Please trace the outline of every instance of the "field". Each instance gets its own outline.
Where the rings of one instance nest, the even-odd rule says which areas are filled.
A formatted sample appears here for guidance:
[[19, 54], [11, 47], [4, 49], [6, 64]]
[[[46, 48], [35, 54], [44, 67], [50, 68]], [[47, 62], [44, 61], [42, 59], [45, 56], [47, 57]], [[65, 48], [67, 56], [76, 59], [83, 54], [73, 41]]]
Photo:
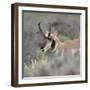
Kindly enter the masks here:
[[33, 12], [23, 12], [23, 77], [33, 77], [48, 76], [52, 76], [75, 75], [79, 75], [80, 73], [80, 53], [78, 53], [72, 58], [66, 59], [68, 58], [61, 60], [63, 59], [60, 59], [56, 56], [50, 53], [48, 53], [48, 54], [41, 51], [40, 47], [43, 43], [44, 39], [41, 33], [39, 32], [38, 25], [39, 22], [42, 22], [42, 27], [44, 34], [47, 29], [48, 31], [48, 22], [51, 23], [52, 31], [52, 32], [57, 31], [59, 39], [63, 42], [67, 40], [72, 40], [76, 38], [80, 38], [80, 15], [74, 14], [69, 14], [57, 13], [53, 14], [49, 13]]

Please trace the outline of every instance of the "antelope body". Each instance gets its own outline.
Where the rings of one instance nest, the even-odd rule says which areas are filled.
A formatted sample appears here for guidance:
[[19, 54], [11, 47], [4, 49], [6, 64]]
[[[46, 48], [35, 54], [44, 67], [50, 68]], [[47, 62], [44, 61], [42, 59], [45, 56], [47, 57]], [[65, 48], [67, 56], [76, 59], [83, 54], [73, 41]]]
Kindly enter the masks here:
[[[54, 32], [55, 33], [49, 32], [47, 32], [44, 36], [46, 39], [46, 41], [45, 45], [43, 45], [41, 49], [43, 50], [41, 51], [53, 53], [62, 57], [62, 58], [66, 56], [71, 56], [72, 58], [75, 54], [75, 53], [79, 52], [80, 46], [80, 39], [69, 40], [62, 42], [61, 42], [57, 36], [58, 35]], [[50, 27], [49, 29], [51, 29]]]

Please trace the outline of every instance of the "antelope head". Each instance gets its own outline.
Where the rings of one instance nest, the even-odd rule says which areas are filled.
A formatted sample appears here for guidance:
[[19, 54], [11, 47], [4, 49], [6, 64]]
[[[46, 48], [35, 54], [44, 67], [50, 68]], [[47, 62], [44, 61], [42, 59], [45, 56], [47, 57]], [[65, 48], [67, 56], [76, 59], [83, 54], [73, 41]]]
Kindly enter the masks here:
[[40, 22], [38, 25], [40, 31], [45, 39], [45, 41], [43, 45], [42, 45], [40, 49], [44, 52], [50, 51], [55, 47], [56, 41], [55, 43], [56, 34], [51, 32], [51, 24], [49, 23], [48, 22], [49, 28], [48, 32], [47, 30], [46, 33], [43, 33], [42, 28], [41, 30]]

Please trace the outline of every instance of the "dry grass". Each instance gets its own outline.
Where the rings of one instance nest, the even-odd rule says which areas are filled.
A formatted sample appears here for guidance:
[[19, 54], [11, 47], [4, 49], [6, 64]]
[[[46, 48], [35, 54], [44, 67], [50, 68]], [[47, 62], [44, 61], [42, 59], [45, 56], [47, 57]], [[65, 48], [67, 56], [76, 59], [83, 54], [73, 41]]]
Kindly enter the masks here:
[[71, 59], [72, 58], [67, 59], [67, 58], [62, 60], [56, 59], [58, 58], [54, 56], [53, 58], [53, 56], [45, 55], [45, 53], [41, 52], [42, 51], [38, 49], [36, 52], [36, 58], [35, 58], [31, 60], [33, 62], [29, 65], [26, 65], [24, 62], [24, 77], [33, 77], [37, 76], [35, 77], [39, 76], [37, 77], [42, 76], [56, 76], [60, 75], [58, 76], [63, 75], [75, 75], [80, 74], [80, 58], [79, 54], [77, 54]]

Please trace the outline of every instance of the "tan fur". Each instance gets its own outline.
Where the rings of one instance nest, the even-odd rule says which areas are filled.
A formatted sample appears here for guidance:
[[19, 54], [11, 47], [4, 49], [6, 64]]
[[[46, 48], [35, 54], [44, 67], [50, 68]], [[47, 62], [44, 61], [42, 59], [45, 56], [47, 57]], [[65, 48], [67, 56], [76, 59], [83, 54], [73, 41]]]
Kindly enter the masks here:
[[80, 40], [78, 39], [73, 39], [75, 40], [70, 40], [63, 42], [57, 41], [56, 39], [56, 45], [54, 49], [53, 50], [53, 51], [58, 50], [64, 51], [64, 53], [71, 53], [73, 51], [71, 50], [76, 50], [80, 48]]
[[55, 34], [51, 33], [52, 34], [48, 37], [54, 40], [55, 42], [55, 46], [56, 47], [52, 48], [51, 52], [54, 52], [58, 54], [59, 52], [64, 55], [69, 54], [73, 55], [75, 53], [78, 51], [79, 51], [80, 47], [80, 39], [68, 40], [64, 42], [61, 42], [57, 36]]

